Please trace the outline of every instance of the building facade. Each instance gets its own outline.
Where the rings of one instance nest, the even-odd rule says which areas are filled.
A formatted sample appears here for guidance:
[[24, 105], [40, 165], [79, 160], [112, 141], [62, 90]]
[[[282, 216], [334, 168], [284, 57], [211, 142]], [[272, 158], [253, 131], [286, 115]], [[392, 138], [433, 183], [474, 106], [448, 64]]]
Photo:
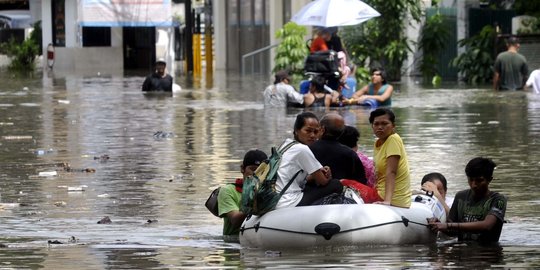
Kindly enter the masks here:
[[156, 58], [165, 58], [169, 64], [167, 69], [174, 70], [174, 32], [170, 0], [125, 2], [115, 2], [84, 0], [73, 1], [65, 0], [30, 0], [30, 6], [31, 14], [42, 21], [43, 43], [44, 56], [49, 45], [54, 47], [53, 70], [58, 71], [91, 70], [147, 70], [152, 68]]

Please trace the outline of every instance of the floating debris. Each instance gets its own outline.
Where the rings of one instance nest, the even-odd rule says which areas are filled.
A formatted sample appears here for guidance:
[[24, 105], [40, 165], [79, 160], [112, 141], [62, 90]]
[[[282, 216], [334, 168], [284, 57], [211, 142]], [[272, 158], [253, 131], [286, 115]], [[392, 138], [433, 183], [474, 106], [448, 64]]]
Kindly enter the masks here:
[[62, 201], [56, 201], [58, 202], [54, 202], [54, 205], [58, 207], [64, 207], [68, 204], [66, 202]]
[[68, 239], [68, 243], [77, 243], [79, 239], [74, 236], [72, 236]]
[[34, 138], [30, 135], [23, 135], [19, 136], [15, 135], [6, 135], [8, 136], [3, 136], [1, 137], [5, 140], [31, 140]]
[[37, 155], [43, 155], [52, 153], [55, 151], [52, 149], [38, 149], [33, 152]]
[[106, 155], [102, 155], [98, 157], [96, 156], [94, 156], [94, 160], [99, 160], [99, 162], [103, 163], [108, 161], [110, 158], [109, 156], [105, 154]]
[[58, 100], [58, 103], [63, 104], [70, 104], [70, 101], [68, 100]]
[[48, 240], [48, 245], [57, 244], [63, 244], [63, 243], [57, 240], [52, 240], [54, 241]]
[[65, 167], [64, 166], [64, 170], [67, 172], [83, 172], [90, 173], [94, 173], [97, 171], [93, 168], [76, 169], [70, 168], [69, 165]]
[[98, 195], [97, 196], [97, 197], [102, 198], [106, 198], [110, 196], [109, 194], [100, 194]]
[[159, 139], [172, 138], [174, 137], [174, 133], [170, 132], [157, 131], [153, 136], [155, 139]]
[[0, 203], [0, 210], [6, 210], [16, 208], [22, 205], [19, 203]]
[[108, 217], [110, 216], [105, 216], [105, 217], [101, 219], [101, 220], [96, 223], [98, 224], [111, 224], [112, 222], [112, 220]]
[[69, 192], [80, 192], [85, 191], [88, 186], [84, 185], [80, 185], [82, 186], [77, 186], [69, 187], [69, 185], [67, 189], [68, 191]]
[[148, 221], [147, 219], [147, 224], [151, 224], [156, 223], [159, 221], [156, 219], [152, 219], [154, 220], [149, 219]]
[[43, 172], [39, 172], [38, 176], [41, 177], [50, 177], [57, 176], [57, 172], [55, 171], [47, 171]]

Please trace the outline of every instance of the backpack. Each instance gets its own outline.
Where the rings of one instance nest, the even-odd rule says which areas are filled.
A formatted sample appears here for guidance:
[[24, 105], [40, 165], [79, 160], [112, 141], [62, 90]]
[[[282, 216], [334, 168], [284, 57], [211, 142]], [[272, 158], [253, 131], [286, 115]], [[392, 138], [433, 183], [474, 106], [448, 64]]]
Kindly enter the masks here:
[[[218, 198], [219, 192], [221, 187], [219, 187], [213, 190], [208, 198], [205, 203], [206, 208], [211, 212], [214, 216], [219, 217]], [[228, 183], [230, 184], [238, 186], [240, 184], [232, 183]]]
[[315, 73], [324, 75], [328, 77], [339, 77], [339, 62], [336, 51], [329, 50], [331, 51], [321, 51], [313, 53], [307, 56], [305, 62], [304, 69], [306, 73]]
[[268, 159], [261, 163], [252, 176], [247, 177], [244, 181], [241, 204], [241, 211], [245, 213], [248, 217], [252, 215], [261, 216], [274, 209], [281, 197], [289, 187], [297, 176], [302, 170], [298, 171], [289, 181], [283, 189], [278, 193], [275, 186], [277, 179], [277, 173], [280, 163], [282, 155], [297, 142], [293, 141], [285, 146], [279, 151], [274, 147], [272, 146], [271, 155]]

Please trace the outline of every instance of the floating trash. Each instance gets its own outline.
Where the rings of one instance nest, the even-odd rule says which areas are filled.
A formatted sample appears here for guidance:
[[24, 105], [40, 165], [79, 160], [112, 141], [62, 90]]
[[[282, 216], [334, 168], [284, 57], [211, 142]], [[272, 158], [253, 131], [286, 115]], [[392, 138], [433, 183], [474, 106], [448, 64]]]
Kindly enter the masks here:
[[67, 172], [80, 172], [91, 173], [95, 173], [96, 171], [94, 168], [90, 168], [76, 169], [69, 167], [69, 165], [65, 167], [64, 166], [64, 170]]
[[55, 151], [52, 149], [39, 149], [35, 151], [35, 154], [38, 155], [43, 155], [52, 153]]
[[69, 243], [77, 243], [79, 239], [74, 236], [71, 236], [68, 240]]
[[6, 136], [2, 136], [2, 138], [5, 140], [31, 140], [34, 138], [30, 135], [23, 135], [19, 136], [15, 135], [10, 135]]
[[97, 224], [111, 224], [112, 222], [112, 220], [108, 217], [110, 216], [105, 216], [105, 217], [98, 221]]
[[39, 172], [38, 176], [43, 177], [48, 177], [57, 176], [57, 172], [55, 171], [47, 171], [43, 172]]
[[40, 104], [34, 103], [21, 103], [18, 105], [25, 107], [36, 107], [40, 106]]
[[85, 191], [88, 186], [84, 185], [80, 185], [82, 186], [68, 186], [67, 190], [69, 191], [67, 192], [81, 192]]
[[488, 121], [488, 124], [493, 125], [498, 125], [499, 123], [499, 121]]
[[58, 100], [58, 103], [61, 104], [70, 104], [70, 101], [68, 100]]
[[99, 160], [99, 162], [103, 163], [108, 161], [110, 158], [109, 156], [105, 154], [106, 155], [102, 155], [98, 157], [96, 156], [94, 156], [94, 160]]
[[172, 138], [174, 137], [174, 133], [170, 132], [157, 131], [153, 136], [155, 139], [159, 139]]
[[54, 205], [58, 207], [64, 207], [68, 204], [66, 202], [62, 201], [56, 201], [58, 202], [54, 202]]
[[109, 194], [100, 194], [98, 195], [97, 196], [97, 197], [102, 198], [106, 198], [110, 196]]
[[48, 245], [57, 244], [63, 244], [63, 243], [57, 240], [52, 240], [54, 241], [48, 240]]

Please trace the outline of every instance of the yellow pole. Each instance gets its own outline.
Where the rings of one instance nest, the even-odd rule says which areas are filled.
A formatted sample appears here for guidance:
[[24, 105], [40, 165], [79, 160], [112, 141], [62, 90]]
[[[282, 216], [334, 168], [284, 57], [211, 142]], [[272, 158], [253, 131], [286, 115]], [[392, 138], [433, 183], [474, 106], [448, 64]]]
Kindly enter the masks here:
[[200, 75], [201, 73], [201, 35], [199, 34], [193, 34], [193, 71], [194, 75]]
[[211, 26], [207, 26], [205, 30], [205, 48], [206, 68], [206, 72], [208, 73], [213, 71], [213, 34], [212, 36], [213, 30]]

